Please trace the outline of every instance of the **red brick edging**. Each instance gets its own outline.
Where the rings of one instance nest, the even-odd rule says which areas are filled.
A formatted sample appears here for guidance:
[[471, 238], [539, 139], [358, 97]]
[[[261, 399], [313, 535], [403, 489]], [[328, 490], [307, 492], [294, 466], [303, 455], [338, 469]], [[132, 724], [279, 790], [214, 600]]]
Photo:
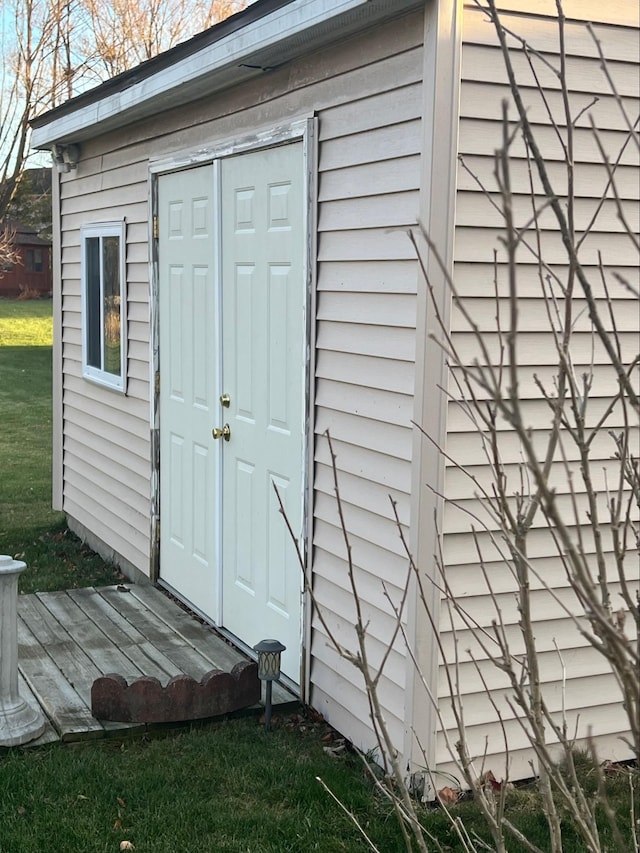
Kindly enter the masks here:
[[236, 664], [229, 673], [215, 669], [205, 674], [199, 682], [187, 675], [174, 676], [164, 688], [157, 678], [146, 676], [135, 679], [129, 685], [125, 678], [117, 674], [107, 674], [94, 680], [91, 692], [92, 713], [97, 719], [128, 722], [158, 723], [194, 720], [222, 715], [258, 703], [261, 697], [261, 685], [257, 675], [257, 663], [245, 661]]

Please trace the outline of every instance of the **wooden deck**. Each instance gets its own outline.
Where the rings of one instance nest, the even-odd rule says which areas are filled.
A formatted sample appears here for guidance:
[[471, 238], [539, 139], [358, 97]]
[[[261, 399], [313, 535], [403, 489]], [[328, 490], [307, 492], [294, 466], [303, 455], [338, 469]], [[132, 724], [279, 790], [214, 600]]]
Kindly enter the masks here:
[[[113, 735], [118, 732], [132, 734], [159, 727], [146, 724], [99, 721], [91, 715], [91, 687], [96, 677], [115, 672], [130, 680], [144, 675], [157, 677], [163, 685], [174, 676], [186, 673], [197, 680], [214, 668], [229, 672], [237, 662], [247, 660], [246, 656], [228, 644], [211, 628], [203, 624], [153, 586], [127, 584], [117, 586], [20, 595], [18, 599], [19, 688], [25, 701], [39, 704], [49, 721], [45, 734], [28, 745], [39, 745], [58, 740], [67, 742]], [[274, 684], [273, 705], [296, 705], [298, 700], [280, 685]]]

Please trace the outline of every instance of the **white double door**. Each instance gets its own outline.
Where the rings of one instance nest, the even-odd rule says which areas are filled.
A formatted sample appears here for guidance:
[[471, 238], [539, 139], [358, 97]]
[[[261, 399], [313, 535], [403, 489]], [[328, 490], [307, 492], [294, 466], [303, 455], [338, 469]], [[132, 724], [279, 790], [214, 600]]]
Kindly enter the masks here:
[[[179, 596], [250, 647], [263, 638], [276, 638], [287, 646], [282, 662], [283, 672], [297, 683], [300, 677], [302, 576], [293, 544], [279, 510], [274, 484], [280, 493], [295, 534], [302, 543], [305, 472], [305, 382], [306, 336], [305, 236], [302, 144], [297, 142], [222, 159], [218, 162], [158, 177], [160, 397], [160, 576]], [[214, 429], [228, 434], [214, 439]]]

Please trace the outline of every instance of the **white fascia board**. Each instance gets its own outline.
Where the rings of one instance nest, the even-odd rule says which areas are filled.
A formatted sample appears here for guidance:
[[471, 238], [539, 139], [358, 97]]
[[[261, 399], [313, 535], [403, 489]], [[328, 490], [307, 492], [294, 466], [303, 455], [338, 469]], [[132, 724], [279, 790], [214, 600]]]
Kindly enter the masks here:
[[[372, 7], [371, 0], [297, 0], [205, 47], [196, 53], [165, 68], [130, 86], [60, 117], [33, 130], [31, 144], [35, 149], [46, 149], [56, 142], [85, 138], [100, 131], [100, 126], [114, 128], [149, 114], [150, 102], [163, 100], [165, 107], [172, 93], [181, 88], [185, 96], [181, 102], [189, 102], [188, 89], [200, 80], [237, 69], [239, 80], [249, 75], [240, 65], [250, 57], [296, 38], [315, 26], [323, 24], [325, 33], [331, 30], [339, 31], [339, 18], [347, 13]], [[387, 2], [380, 5], [403, 7], [401, 2]]]

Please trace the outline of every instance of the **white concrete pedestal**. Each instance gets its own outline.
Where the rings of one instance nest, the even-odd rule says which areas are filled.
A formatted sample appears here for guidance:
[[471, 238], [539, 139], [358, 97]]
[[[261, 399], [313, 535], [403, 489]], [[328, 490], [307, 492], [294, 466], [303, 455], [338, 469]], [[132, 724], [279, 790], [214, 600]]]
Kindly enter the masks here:
[[26, 567], [25, 563], [13, 560], [10, 556], [0, 555], [0, 746], [6, 747], [20, 745], [39, 737], [45, 729], [45, 721], [41, 712], [34, 708], [21, 698], [18, 692], [17, 598], [18, 592], [18, 576]]

